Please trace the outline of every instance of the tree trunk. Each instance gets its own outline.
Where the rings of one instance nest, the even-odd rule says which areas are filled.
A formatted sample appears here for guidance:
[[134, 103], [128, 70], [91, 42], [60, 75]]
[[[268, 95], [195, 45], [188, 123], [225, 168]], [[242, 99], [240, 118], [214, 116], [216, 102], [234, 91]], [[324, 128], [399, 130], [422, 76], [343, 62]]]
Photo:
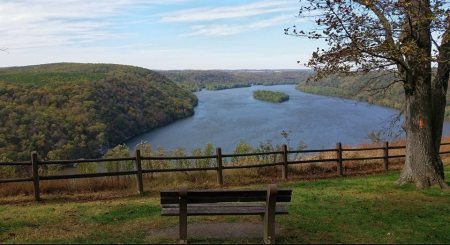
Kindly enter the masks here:
[[[432, 97], [433, 121], [433, 130], [435, 142], [435, 146], [438, 150], [440, 147], [441, 139], [442, 135], [443, 123], [445, 118], [446, 96], [448, 87], [448, 83], [450, 72], [450, 67], [448, 61], [450, 57], [450, 38], [449, 27], [444, 34], [442, 38], [441, 45], [439, 49], [438, 66], [435, 77], [434, 77], [431, 88], [432, 90]], [[441, 177], [444, 178], [444, 173], [442, 161], [438, 167], [442, 174]]]
[[442, 162], [440, 158], [439, 153], [444, 115], [445, 111], [446, 79], [448, 80], [448, 68], [447, 74], [439, 72], [432, 82], [431, 55], [431, 17], [430, 4], [429, 0], [416, 0], [404, 5], [406, 16], [404, 25], [402, 27], [401, 41], [407, 45], [413, 45], [415, 51], [404, 56], [408, 67], [399, 69], [405, 81], [405, 121], [404, 128], [406, 132], [406, 155], [405, 164], [402, 170], [398, 184], [404, 184], [410, 182], [416, 183], [417, 188], [427, 188], [435, 184], [439, 185], [442, 189], [448, 187], [444, 181], [444, 171]]
[[[439, 153], [441, 141], [445, 115], [446, 97], [448, 80], [448, 64], [443, 65], [439, 64], [436, 75], [432, 83], [431, 105], [432, 113], [432, 130], [434, 143], [434, 147]], [[436, 167], [442, 179], [444, 179], [444, 166], [438, 154], [438, 161]], [[443, 70], [447, 70], [447, 73]]]
[[[442, 130], [434, 128], [433, 125], [438, 124], [433, 122], [433, 120], [442, 120], [443, 117], [433, 117], [433, 110], [431, 106], [431, 90], [426, 78], [420, 76], [416, 81], [416, 85], [413, 93], [406, 95], [405, 121], [404, 128], [406, 132], [406, 155], [405, 164], [402, 170], [400, 178], [396, 183], [403, 184], [411, 182], [416, 184], [417, 188], [424, 189], [436, 184], [443, 188], [447, 187], [444, 181], [444, 176], [442, 164], [439, 154], [440, 139]], [[437, 140], [439, 143], [436, 147]], [[440, 137], [437, 139], [434, 137]]]

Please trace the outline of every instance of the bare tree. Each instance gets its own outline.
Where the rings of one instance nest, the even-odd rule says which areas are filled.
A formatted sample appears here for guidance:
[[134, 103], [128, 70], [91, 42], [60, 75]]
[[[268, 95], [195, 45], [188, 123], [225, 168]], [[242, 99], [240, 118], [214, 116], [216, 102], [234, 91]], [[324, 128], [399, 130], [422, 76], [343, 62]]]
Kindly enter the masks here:
[[315, 68], [317, 79], [333, 73], [348, 73], [378, 71], [393, 71], [398, 81], [402, 82], [405, 96], [404, 114], [406, 118], [402, 128], [406, 131], [406, 160], [398, 184], [413, 182], [419, 188], [427, 188], [435, 184], [443, 188], [449, 188], [444, 181], [444, 169], [439, 153], [446, 102], [446, 98], [449, 76], [450, 42], [450, 19], [449, 2], [442, 0], [303, 0], [299, 14], [301, 18], [313, 18], [317, 27], [312, 30], [303, 30], [294, 26], [285, 30], [286, 34], [316, 39], [324, 39], [330, 48], [315, 51], [307, 65]]

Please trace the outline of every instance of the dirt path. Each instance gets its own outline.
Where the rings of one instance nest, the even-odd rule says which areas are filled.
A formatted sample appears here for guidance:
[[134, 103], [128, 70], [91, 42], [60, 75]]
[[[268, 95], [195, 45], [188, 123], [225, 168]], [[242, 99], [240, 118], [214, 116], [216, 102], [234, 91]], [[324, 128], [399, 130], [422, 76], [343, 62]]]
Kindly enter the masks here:
[[[219, 222], [217, 223], [196, 223], [188, 224], [188, 239], [206, 239], [210, 238], [219, 239], [251, 238], [263, 238], [263, 223], [241, 222], [234, 222], [230, 223], [226, 222]], [[157, 229], [149, 231], [149, 237], [151, 240], [158, 239], [178, 239], [178, 233], [179, 229], [177, 225], [176, 227], [172, 227], [164, 229]], [[276, 225], [276, 234], [278, 235], [282, 234], [282, 230], [280, 226]]]

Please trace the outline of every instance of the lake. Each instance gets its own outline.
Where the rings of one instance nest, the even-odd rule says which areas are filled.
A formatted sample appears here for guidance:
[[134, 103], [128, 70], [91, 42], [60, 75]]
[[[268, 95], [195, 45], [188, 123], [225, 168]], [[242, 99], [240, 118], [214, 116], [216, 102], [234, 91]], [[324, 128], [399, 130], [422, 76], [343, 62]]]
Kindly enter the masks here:
[[[316, 149], [334, 147], [337, 141], [346, 144], [358, 144], [371, 142], [367, 135], [372, 131], [384, 131], [382, 138], [391, 140], [400, 130], [399, 122], [391, 125], [400, 112], [393, 109], [350, 100], [304, 93], [296, 90], [294, 85], [276, 85], [272, 86], [256, 86], [215, 91], [204, 90], [196, 92], [199, 102], [192, 117], [180, 120], [168, 125], [138, 136], [126, 143], [133, 152], [137, 143], [144, 142], [150, 143], [154, 149], [158, 146], [168, 149], [181, 147], [189, 152], [194, 148], [198, 147], [203, 148], [205, 144], [211, 143], [216, 147], [222, 147], [224, 153], [232, 152], [241, 139], [254, 146], [269, 139], [274, 144], [288, 143], [291, 147], [296, 147], [301, 140], [307, 145], [307, 149]], [[260, 101], [252, 98], [252, 91], [259, 89], [281, 91], [291, 96], [288, 101], [278, 104]], [[450, 126], [447, 122], [444, 127], [445, 135], [449, 133]], [[289, 133], [288, 139], [284, 138], [281, 133], [283, 130]]]

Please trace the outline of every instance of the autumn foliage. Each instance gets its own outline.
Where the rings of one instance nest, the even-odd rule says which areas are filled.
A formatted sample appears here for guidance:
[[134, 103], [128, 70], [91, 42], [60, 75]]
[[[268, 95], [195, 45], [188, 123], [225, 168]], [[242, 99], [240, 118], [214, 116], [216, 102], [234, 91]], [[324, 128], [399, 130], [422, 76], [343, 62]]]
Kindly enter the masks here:
[[189, 92], [180, 88], [167, 78], [155, 72], [142, 68], [118, 65], [100, 64], [84, 64], [63, 63], [55, 64], [0, 69], [0, 157], [13, 160], [29, 159], [30, 151], [36, 151], [45, 159], [75, 159], [101, 156], [108, 149], [134, 136], [177, 119], [191, 115], [197, 98]]

